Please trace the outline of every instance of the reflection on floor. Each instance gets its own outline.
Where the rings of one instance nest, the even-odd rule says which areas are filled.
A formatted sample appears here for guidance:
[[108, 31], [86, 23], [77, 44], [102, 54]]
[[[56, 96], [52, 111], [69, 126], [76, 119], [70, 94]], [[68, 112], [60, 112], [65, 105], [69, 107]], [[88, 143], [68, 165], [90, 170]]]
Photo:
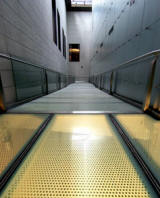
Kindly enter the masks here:
[[[92, 115], [95, 113], [116, 113], [115, 117], [125, 131], [140, 154], [155, 175], [160, 181], [160, 160], [159, 156], [160, 150], [159, 144], [160, 140], [160, 136], [159, 132], [160, 126], [160, 122], [142, 114], [140, 110], [113, 97], [97, 89], [92, 85], [88, 83], [75, 83], [57, 92], [38, 99], [10, 110], [17, 114], [11, 115], [7, 114], [0, 117], [0, 177], [10, 163], [17, 155], [47, 117], [49, 113], [60, 113], [54, 117], [23, 162], [16, 173], [10, 180], [2, 194], [1, 198], [63, 198], [102, 198], [131, 197], [136, 198], [153, 197], [157, 197], [141, 169], [122, 140], [119, 136], [117, 131], [109, 120], [107, 116], [103, 115]], [[44, 113], [43, 116], [39, 114], [35, 115], [30, 113]], [[91, 113], [91, 115], [83, 114], [85, 112]], [[63, 114], [68, 112], [73, 114]], [[25, 115], [24, 113], [29, 113], [29, 115]], [[21, 115], [16, 113], [23, 113]], [[81, 115], [75, 114], [80, 113]], [[129, 115], [131, 113], [135, 114]]]
[[37, 129], [47, 116], [45, 115], [19, 115], [13, 114], [15, 115], [1, 115], [0, 118], [0, 177], [2, 173], [6, 168], [7, 168], [9, 164], [15, 157], [19, 152], [32, 136], [36, 131]]
[[95, 112], [99, 112], [99, 111], [103, 112], [112, 113], [141, 113], [141, 110], [137, 109], [137, 108], [122, 101], [114, 97], [103, 92], [96, 88], [91, 84], [87, 83], [75, 83], [68, 86], [67, 87], [56, 92], [40, 98], [31, 102], [10, 110], [10, 112], [20, 112], [25, 113], [23, 112], [36, 113], [73, 113], [85, 111]]
[[56, 197], [57, 198], [78, 198], [85, 198], [130, 197], [138, 198], [151, 197], [157, 197], [153, 194], [151, 186], [148, 183], [139, 167], [127, 149], [119, 138], [115, 129], [105, 115], [56, 115], [52, 120], [45, 131], [10, 182], [8, 186], [5, 190], [2, 195], [3, 198], [33, 198], [37, 197], [50, 198]]
[[116, 118], [125, 130], [127, 134], [130, 138], [132, 142], [147, 163], [148, 164], [155, 175], [159, 180], [160, 182], [160, 121], [158, 121], [146, 115], [117, 115]]

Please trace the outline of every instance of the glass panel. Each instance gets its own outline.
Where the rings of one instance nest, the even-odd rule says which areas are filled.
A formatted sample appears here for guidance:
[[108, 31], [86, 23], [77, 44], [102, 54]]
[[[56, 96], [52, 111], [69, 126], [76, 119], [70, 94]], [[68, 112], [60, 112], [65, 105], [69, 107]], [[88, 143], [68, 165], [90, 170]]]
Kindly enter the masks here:
[[14, 115], [8, 114], [10, 115], [1, 115], [0, 118], [0, 175], [1, 175], [15, 157], [24, 146], [29, 140], [31, 138], [38, 128], [47, 117], [47, 115], [24, 115], [12, 114]]
[[67, 81], [66, 76], [62, 75], [60, 76], [61, 80], [61, 88], [64, 88], [66, 85]]
[[38, 197], [49, 198], [57, 197], [55, 198], [68, 197], [76, 198], [115, 197], [128, 197], [141, 198], [154, 197], [152, 189], [134, 160], [125, 146], [116, 134], [117, 134], [110, 122], [104, 115], [57, 115], [51, 122], [20, 168], [14, 176], [2, 195], [3, 197], [28, 198]]
[[75, 82], [75, 77], [72, 76], [68, 76], [68, 82], [66, 83], [70, 84]]
[[45, 79], [44, 70], [40, 68], [30, 65], [15, 61], [12, 60], [13, 69], [15, 84], [16, 84], [16, 88], [17, 100], [23, 100], [32, 97], [42, 95], [44, 92], [45, 94]]
[[47, 75], [48, 85], [48, 91], [49, 93], [57, 90], [58, 88], [58, 82], [59, 84], [58, 79], [59, 81], [58, 77], [59, 77], [58, 73], [53, 72], [49, 71], [46, 71]]
[[141, 103], [143, 103], [144, 99], [145, 98], [148, 84], [150, 72], [151, 72], [153, 57], [150, 57], [143, 61], [137, 62], [136, 62], [116, 70], [116, 74], [114, 77], [114, 89], [117, 94], [124, 96], [133, 100], [135, 100]]
[[159, 180], [160, 182], [160, 121], [158, 121], [146, 115], [117, 115], [116, 118], [124, 129], [132, 142], [137, 149], [154, 174]]
[[110, 84], [111, 72], [107, 72], [109, 73], [105, 73], [103, 76], [103, 81], [102, 88], [103, 88], [108, 91], [110, 90]]
[[[143, 104], [148, 90], [148, 83], [150, 79], [150, 75], [152, 71], [152, 66], [154, 58], [155, 57], [148, 57], [150, 58], [146, 58], [143, 60], [133, 62], [124, 66], [122, 66], [117, 69], [113, 70], [113, 75], [111, 79], [111, 74], [112, 72], [103, 73], [102, 76], [102, 87], [106, 90], [110, 90], [110, 81], [112, 78], [112, 92], [114, 92], [120, 95], [131, 99]], [[158, 94], [159, 86], [159, 75], [160, 67], [157, 66], [156, 75], [153, 87], [152, 99], [151, 102], [155, 107], [157, 110], [159, 105], [160, 107], [160, 95]], [[96, 84], [96, 80], [94, 80], [95, 85]], [[155, 98], [156, 96], [157, 100]]]

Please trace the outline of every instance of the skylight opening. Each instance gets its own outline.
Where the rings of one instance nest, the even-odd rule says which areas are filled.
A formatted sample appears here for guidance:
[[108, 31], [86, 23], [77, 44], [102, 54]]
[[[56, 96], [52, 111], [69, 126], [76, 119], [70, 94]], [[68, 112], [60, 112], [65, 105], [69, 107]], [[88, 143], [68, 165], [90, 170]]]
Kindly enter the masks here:
[[92, 7], [92, 0], [71, 0], [71, 6], [74, 7]]

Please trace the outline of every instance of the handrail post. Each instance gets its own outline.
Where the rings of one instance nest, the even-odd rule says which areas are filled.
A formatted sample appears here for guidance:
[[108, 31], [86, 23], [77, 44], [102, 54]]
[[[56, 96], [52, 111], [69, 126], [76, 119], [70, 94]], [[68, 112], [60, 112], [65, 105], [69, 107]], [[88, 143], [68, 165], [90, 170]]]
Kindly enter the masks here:
[[49, 93], [48, 86], [48, 78], [46, 69], [44, 69], [45, 78], [46, 90], [46, 95], [50, 94]]
[[113, 71], [111, 72], [110, 81], [110, 90], [109, 92], [112, 96], [113, 92], [112, 94], [113, 81]]
[[5, 112], [6, 110], [3, 98], [3, 89], [2, 85], [1, 76], [0, 77], [0, 112]]
[[101, 77], [99, 74], [98, 81], [98, 88], [100, 89]]
[[59, 89], [59, 91], [62, 87], [61, 86], [61, 77], [60, 72], [58, 76]]
[[144, 101], [143, 106], [143, 110], [144, 112], [148, 110], [150, 105], [151, 97], [152, 90], [153, 84], [155, 73], [156, 66], [157, 64], [158, 56], [155, 56], [157, 57], [153, 60], [152, 64], [151, 73], [150, 73], [148, 82], [147, 87], [147, 91]]

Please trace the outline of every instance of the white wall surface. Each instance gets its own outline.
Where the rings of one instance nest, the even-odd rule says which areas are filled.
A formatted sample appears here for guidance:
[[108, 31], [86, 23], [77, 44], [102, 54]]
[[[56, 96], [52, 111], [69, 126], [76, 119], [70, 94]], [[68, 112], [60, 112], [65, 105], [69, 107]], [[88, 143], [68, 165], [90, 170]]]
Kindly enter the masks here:
[[[19, 58], [54, 70], [63, 73], [68, 73], [68, 65], [66, 60], [63, 56], [63, 53], [59, 51], [57, 46], [54, 44], [53, 39], [52, 13], [52, 0], [0, 0], [0, 53], [4, 53], [19, 57]], [[0, 58], [0, 68], [2, 81], [5, 94], [5, 99], [7, 103], [12, 103], [15, 99], [15, 90], [12, 77], [11, 70], [11, 66], [9, 62]], [[61, 21], [61, 31], [63, 26], [66, 37], [67, 36], [66, 13], [65, 0], [56, 0], [57, 8], [59, 10]], [[61, 39], [62, 37], [62, 30], [61, 32]]]
[[[69, 62], [69, 71], [70, 75], [72, 75], [76, 76], [76, 80], [88, 80], [89, 73], [90, 69], [90, 56], [91, 44], [92, 24], [92, 13], [90, 12], [81, 12], [83, 11], [78, 12], [74, 11], [75, 12], [68, 12], [67, 14], [68, 34], [68, 43], [73, 44], [75, 43], [80, 44], [80, 62]], [[83, 66], [83, 68], [80, 67]]]
[[[105, 72], [126, 61], [146, 53], [160, 48], [160, 36], [159, 38], [160, 30], [160, 0], [93, 0], [93, 51], [91, 59], [91, 74], [97, 74]], [[114, 29], [111, 35], [108, 34], [111, 28], [114, 24]]]

